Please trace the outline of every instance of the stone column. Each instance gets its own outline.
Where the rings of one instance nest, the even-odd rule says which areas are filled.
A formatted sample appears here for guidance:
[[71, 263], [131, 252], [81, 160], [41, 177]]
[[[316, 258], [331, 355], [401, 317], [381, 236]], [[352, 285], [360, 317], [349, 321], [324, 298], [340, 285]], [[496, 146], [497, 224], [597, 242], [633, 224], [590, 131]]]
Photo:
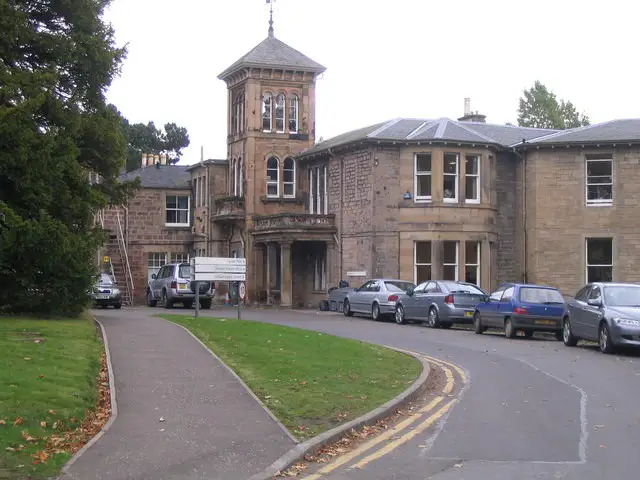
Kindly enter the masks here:
[[326, 263], [326, 269], [327, 289], [333, 286], [337, 287], [340, 280], [335, 278], [336, 266], [336, 253], [337, 249], [334, 241], [329, 241], [331, 242], [326, 242], [326, 249], [325, 253]]
[[251, 299], [254, 304], [259, 304], [260, 292], [265, 289], [265, 283], [264, 258], [266, 250], [265, 244], [253, 244], [253, 282], [252, 289], [254, 298]]
[[431, 279], [443, 279], [443, 244], [441, 240], [432, 240]]
[[267, 243], [266, 248], [267, 259], [266, 264], [266, 268], [265, 283], [267, 298], [267, 304], [270, 305], [272, 304], [272, 292], [274, 280], [274, 277], [276, 273], [276, 267], [275, 263], [276, 259], [275, 243]]
[[292, 307], [292, 273], [291, 242], [283, 242], [281, 245], [281, 289], [280, 287], [281, 303], [282, 307]]

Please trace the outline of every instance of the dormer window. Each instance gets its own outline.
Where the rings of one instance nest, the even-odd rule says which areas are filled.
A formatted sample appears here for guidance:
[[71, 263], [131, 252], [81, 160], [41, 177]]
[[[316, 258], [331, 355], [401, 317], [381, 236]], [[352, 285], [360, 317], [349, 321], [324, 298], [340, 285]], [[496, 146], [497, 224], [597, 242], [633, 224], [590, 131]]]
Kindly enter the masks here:
[[289, 100], [289, 133], [298, 133], [298, 121], [299, 101], [297, 95], [293, 94]]
[[263, 95], [262, 116], [262, 127], [264, 132], [272, 132], [272, 104], [273, 100], [271, 94], [267, 92]]
[[285, 94], [280, 94], [276, 98], [275, 115], [276, 133], [284, 133], [285, 125]]

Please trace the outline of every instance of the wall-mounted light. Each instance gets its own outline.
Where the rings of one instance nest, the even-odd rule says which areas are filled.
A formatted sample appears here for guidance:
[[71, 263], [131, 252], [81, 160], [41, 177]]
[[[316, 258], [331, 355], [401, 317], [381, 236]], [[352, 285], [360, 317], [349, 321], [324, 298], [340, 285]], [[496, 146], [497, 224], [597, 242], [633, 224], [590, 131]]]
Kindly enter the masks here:
[[412, 195], [408, 190], [403, 196], [404, 199], [406, 200], [410, 200], [412, 199]]

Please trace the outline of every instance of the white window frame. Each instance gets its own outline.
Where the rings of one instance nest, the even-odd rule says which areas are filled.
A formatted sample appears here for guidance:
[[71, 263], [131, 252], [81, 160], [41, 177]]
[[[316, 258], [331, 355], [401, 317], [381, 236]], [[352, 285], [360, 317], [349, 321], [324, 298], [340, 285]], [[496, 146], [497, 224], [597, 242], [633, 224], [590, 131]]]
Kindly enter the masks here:
[[[289, 132], [294, 134], [298, 133], [299, 127], [299, 98], [297, 94], [292, 94], [289, 98], [288, 124]], [[293, 122], [295, 128], [291, 128]]]
[[[261, 127], [263, 132], [272, 132], [273, 128], [273, 120], [274, 100], [273, 95], [269, 92], [265, 92], [262, 97], [262, 106]], [[269, 128], [267, 129], [264, 125], [267, 117], [269, 121]], [[269, 100], [269, 104], [267, 106], [267, 99]], [[266, 115], [268, 111], [268, 116]]]
[[148, 268], [155, 268], [159, 269], [163, 266], [168, 263], [167, 260], [167, 252], [148, 252]]
[[[585, 154], [585, 201], [587, 206], [613, 206], [613, 197], [614, 191], [613, 183], [614, 167], [612, 154]], [[611, 174], [611, 183], [589, 183], [589, 177], [588, 172], [589, 162], [609, 162]], [[611, 199], [589, 199], [589, 186], [593, 185], [600, 186], [611, 186]], [[602, 176], [593, 176], [590, 178], [599, 178]], [[592, 158], [597, 157], [599, 158]]]
[[[589, 267], [606, 267], [611, 268], [611, 275], [612, 281], [614, 276], [614, 261], [613, 238], [609, 237], [590, 237], [585, 239], [585, 283], [589, 283]], [[611, 243], [611, 249], [612, 253], [611, 264], [588, 264], [589, 252], [589, 240], [609, 240]]]
[[322, 291], [326, 290], [326, 253], [321, 256], [316, 255], [314, 262], [314, 291]]
[[[471, 154], [467, 154], [465, 157], [465, 203], [472, 204], [480, 204], [481, 188], [480, 178], [481, 170], [481, 155]], [[468, 178], [475, 178], [477, 197], [475, 198], [468, 198], [467, 183]], [[474, 158], [477, 165], [476, 174], [471, 174], [466, 170], [467, 164], [467, 158]]]
[[[283, 168], [282, 172], [283, 178], [283, 198], [295, 198], [296, 194], [296, 161], [291, 157], [286, 157], [283, 162]], [[288, 171], [292, 172], [292, 181], [289, 182], [285, 180], [285, 172], [290, 172]], [[290, 185], [292, 188], [292, 192], [287, 195], [285, 186]], [[292, 164], [292, 168], [287, 168], [287, 163], [289, 160]]]
[[[275, 156], [270, 156], [267, 158], [266, 169], [266, 189], [265, 193], [268, 198], [280, 198], [280, 159]], [[270, 170], [275, 170], [277, 175], [276, 176], [276, 180], [270, 180], [269, 173]], [[275, 159], [277, 163], [275, 169], [269, 167], [269, 162], [271, 159]], [[274, 185], [276, 186], [276, 194], [269, 194], [269, 187]]]
[[[455, 152], [444, 152], [443, 157], [443, 176], [442, 181], [443, 203], [457, 203], [459, 195], [459, 183], [460, 161], [460, 154]], [[444, 168], [446, 160], [447, 155], [456, 155], [456, 170], [455, 174], [449, 173], [445, 173]], [[454, 198], [445, 198], [444, 193], [445, 190], [444, 183], [449, 177], [454, 177]]]
[[236, 167], [238, 171], [237, 174], [238, 181], [237, 190], [237, 196], [242, 197], [243, 197], [244, 176], [243, 159], [242, 157], [238, 157]]
[[[413, 283], [417, 285], [418, 278], [417, 277], [417, 273], [418, 267], [423, 266], [429, 266], [431, 273], [430, 277], [433, 277], [433, 245], [431, 240], [415, 240], [414, 243], [414, 252], [413, 264], [414, 266]], [[417, 263], [417, 243], [429, 243], [429, 247], [431, 250], [431, 263]], [[426, 283], [432, 280], [432, 278], [427, 279], [423, 279], [420, 283]]]
[[198, 185], [199, 181], [199, 177], [197, 177], [193, 179], [193, 183], [194, 197], [195, 195], [194, 201], [196, 208], [198, 205], [199, 198]]
[[[430, 180], [431, 184], [431, 191], [433, 194], [433, 154], [430, 152], [421, 152], [417, 153], [414, 153], [414, 203], [424, 203], [432, 201], [432, 195], [418, 195], [418, 176], [428, 176]], [[417, 168], [418, 164], [417, 160], [419, 155], [429, 155], [431, 159], [431, 169], [428, 171], [422, 171], [418, 172]]]
[[[459, 281], [459, 260], [460, 260], [459, 256], [460, 242], [458, 241], [447, 241], [449, 240], [443, 242], [442, 246], [443, 250], [443, 254], [442, 258], [443, 262], [442, 264], [443, 268], [443, 279], [444, 277], [444, 267], [449, 267], [454, 266], [455, 275], [453, 280], [451, 279], [445, 279], [451, 281]], [[451, 242], [455, 244], [455, 263], [444, 263], [444, 242]]]
[[200, 178], [203, 180], [203, 200], [202, 205], [206, 207], [208, 206], [208, 200], [207, 196], [208, 192], [208, 185], [207, 178], [208, 178], [206, 175]]
[[310, 168], [309, 171], [309, 206], [308, 204], [309, 212], [310, 214], [314, 214], [315, 210], [314, 209], [314, 195], [313, 191], [314, 181], [314, 174], [315, 168]]
[[[481, 284], [481, 241], [465, 241], [465, 276], [464, 280], [466, 281], [466, 273], [468, 268], [476, 268], [476, 276], [477, 282], [476, 284], [479, 288]], [[474, 258], [474, 263], [469, 262], [469, 258], [467, 258], [466, 253], [466, 245], [469, 243], [475, 243], [477, 248], [477, 255], [475, 259]]]
[[[186, 194], [179, 195], [177, 194], [175, 195], [165, 195], [165, 226], [170, 227], [189, 227], [190, 225], [191, 196]], [[173, 211], [182, 212], [187, 211], [187, 223], [176, 222], [178, 223], [171, 223], [167, 221], [167, 215], [169, 211]], [[179, 197], [186, 197], [188, 201], [186, 209], [180, 208], [167, 208], [167, 201], [169, 197], [176, 197], [176, 205], [179, 205]]]
[[171, 262], [174, 263], [189, 263], [190, 259], [190, 254], [187, 252], [171, 252], [170, 256], [171, 258]]
[[235, 196], [235, 190], [236, 168], [236, 159], [232, 158], [231, 162], [231, 166], [229, 174], [229, 195], [231, 196]]
[[[286, 97], [282, 92], [275, 97], [275, 105], [274, 112], [276, 133], [285, 133], [286, 124]], [[278, 123], [280, 119], [282, 122], [281, 128], [278, 128]], [[281, 116], [279, 116], [279, 109], [281, 106]]]
[[[322, 165], [320, 166], [315, 166], [310, 168], [309, 173], [309, 213], [319, 215], [328, 215], [328, 201], [327, 178], [328, 170], [326, 165]], [[321, 196], [320, 181], [322, 177], [324, 194]]]

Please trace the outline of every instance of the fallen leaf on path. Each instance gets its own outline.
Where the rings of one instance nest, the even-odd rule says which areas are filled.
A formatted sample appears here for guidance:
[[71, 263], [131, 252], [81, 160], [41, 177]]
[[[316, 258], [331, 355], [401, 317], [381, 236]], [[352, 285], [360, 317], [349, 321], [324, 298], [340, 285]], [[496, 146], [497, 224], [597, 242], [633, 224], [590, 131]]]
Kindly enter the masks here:
[[49, 455], [46, 451], [42, 450], [41, 450], [32, 455], [34, 459], [34, 464], [44, 463], [48, 460], [49, 456]]
[[44, 374], [40, 374], [39, 377], [41, 379], [45, 377]]
[[11, 447], [6, 447], [5, 451], [6, 450], [8, 452], [14, 452], [16, 451], [15, 448]]
[[48, 409], [48, 414], [53, 415], [57, 414], [56, 413], [56, 411], [51, 409], [49, 411]]
[[23, 431], [22, 433], [22, 437], [23, 437], [25, 441], [30, 442], [37, 442], [38, 440], [37, 438], [30, 435], [27, 431]]
[[6, 421], [4, 419], [0, 419], [0, 425], [6, 425]]
[[17, 417], [14, 422], [13, 425], [15, 426], [23, 424], [24, 420], [22, 417]]
[[42, 422], [41, 420], [40, 425], [42, 428], [46, 428], [47, 426], [47, 422], [43, 421]]
[[30, 361], [32, 359], [29, 357], [24, 357], [25, 362], [26, 361]]

